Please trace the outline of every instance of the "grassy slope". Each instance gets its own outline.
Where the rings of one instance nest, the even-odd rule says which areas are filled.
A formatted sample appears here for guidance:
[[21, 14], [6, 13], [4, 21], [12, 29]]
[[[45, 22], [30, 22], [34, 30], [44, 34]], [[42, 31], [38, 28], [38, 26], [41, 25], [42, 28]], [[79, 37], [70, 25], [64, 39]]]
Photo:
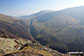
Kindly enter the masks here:
[[83, 51], [84, 49], [81, 49], [81, 48], [84, 44], [82, 43], [84, 43], [82, 39], [84, 39], [83, 37], [84, 35], [83, 36], [84, 30], [84, 26], [79, 24], [78, 20], [77, 20], [70, 16], [62, 15], [53, 17], [50, 19], [46, 21], [47, 20], [44, 21], [38, 21], [43, 18], [44, 18], [43, 20], [47, 18], [46, 16], [45, 18], [46, 15], [43, 17], [42, 18], [43, 15], [41, 17], [41, 18], [38, 16], [35, 18], [33, 18], [33, 21], [30, 29], [32, 34], [35, 38], [37, 40], [42, 44], [44, 45], [48, 45], [52, 48], [62, 52], [73, 51], [78, 51], [76, 50], [81, 51]]
[[9, 33], [11, 36], [11, 34], [17, 36], [28, 39], [32, 39], [33, 40], [31, 35], [29, 33], [29, 29], [27, 25], [23, 22], [24, 21], [18, 18], [8, 16], [0, 14], [0, 30], [7, 34]]

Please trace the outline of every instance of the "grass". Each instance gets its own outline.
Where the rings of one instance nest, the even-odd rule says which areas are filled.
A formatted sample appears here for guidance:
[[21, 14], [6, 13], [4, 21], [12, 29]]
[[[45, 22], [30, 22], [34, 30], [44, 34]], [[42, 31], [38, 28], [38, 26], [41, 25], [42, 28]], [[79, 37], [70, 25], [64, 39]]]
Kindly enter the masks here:
[[20, 50], [18, 50], [11, 52], [7, 53], [9, 54], [21, 52], [27, 52], [36, 54], [40, 54], [44, 56], [54, 56], [52, 54], [44, 50], [41, 50], [33, 48], [30, 46], [26, 47], [24, 49]]

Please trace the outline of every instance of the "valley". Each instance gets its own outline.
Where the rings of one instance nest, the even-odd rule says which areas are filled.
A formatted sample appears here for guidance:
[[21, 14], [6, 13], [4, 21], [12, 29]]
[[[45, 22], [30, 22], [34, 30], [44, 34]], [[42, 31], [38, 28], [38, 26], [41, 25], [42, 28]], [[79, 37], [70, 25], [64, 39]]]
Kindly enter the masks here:
[[[41, 11], [37, 13], [31, 15], [25, 16], [21, 16], [17, 18], [18, 17], [13, 17], [1, 14], [0, 15], [0, 54], [3, 56], [13, 56], [11, 55], [16, 56], [21, 55], [26, 56], [28, 55], [33, 56], [31, 55], [36, 56], [34, 55], [38, 56], [42, 56], [40, 55], [45, 56], [68, 56], [67, 52], [83, 52], [84, 50], [84, 40], [83, 42], [84, 38], [84, 26], [83, 17], [82, 13], [84, 12], [80, 12], [81, 10], [80, 8], [82, 8], [82, 9], [82, 11], [84, 7], [74, 7], [76, 8], [70, 8], [58, 11]], [[81, 13], [79, 14], [78, 14], [79, 12]]]

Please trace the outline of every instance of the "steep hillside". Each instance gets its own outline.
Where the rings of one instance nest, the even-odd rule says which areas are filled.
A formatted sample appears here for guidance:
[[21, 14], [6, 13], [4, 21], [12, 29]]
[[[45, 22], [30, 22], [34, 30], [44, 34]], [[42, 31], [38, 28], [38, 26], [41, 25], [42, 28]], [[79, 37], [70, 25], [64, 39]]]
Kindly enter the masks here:
[[[61, 52], [74, 51], [84, 51], [84, 47], [83, 49], [84, 44], [82, 43], [84, 43], [83, 38], [84, 40], [84, 34], [83, 36], [84, 32], [84, 22], [83, 17], [84, 19], [83, 13], [84, 15], [84, 9], [83, 11], [84, 7], [82, 6], [80, 7], [70, 8], [58, 11], [54, 11], [48, 12], [43, 11], [43, 14], [42, 11], [38, 13], [31, 15], [29, 16], [31, 17], [27, 17], [31, 19], [30, 22], [30, 31], [33, 37], [42, 44], [45, 45], [46, 45]], [[27, 24], [27, 21], [26, 22]]]
[[[0, 32], [2, 32], [6, 34], [7, 36], [8, 34], [8, 38], [10, 36], [11, 38], [11, 35], [21, 37], [26, 39], [30, 39], [33, 40], [32, 36], [29, 34], [29, 29], [28, 25], [26, 25], [23, 21], [22, 19], [21, 21], [21, 19], [8, 16], [0, 14]], [[12, 38], [14, 38], [13, 36]]]
[[[73, 41], [78, 38], [75, 37], [77, 37], [76, 34], [77, 36], [76, 32], [77, 30], [75, 28], [76, 26], [80, 27], [80, 25], [78, 21], [73, 18], [74, 17], [60, 15], [60, 16], [53, 17], [53, 19], [51, 19], [45, 22], [41, 22], [36, 19], [33, 19], [32, 22], [30, 26], [30, 30], [33, 37], [42, 44], [45, 45], [50, 45], [48, 46], [59, 51], [64, 52], [71, 51], [68, 49], [74, 50], [70, 48], [73, 48], [70, 46], [68, 46], [71, 42], [75, 44], [77, 44]], [[79, 41], [78, 39], [77, 41]], [[74, 30], [73, 28], [74, 27]]]

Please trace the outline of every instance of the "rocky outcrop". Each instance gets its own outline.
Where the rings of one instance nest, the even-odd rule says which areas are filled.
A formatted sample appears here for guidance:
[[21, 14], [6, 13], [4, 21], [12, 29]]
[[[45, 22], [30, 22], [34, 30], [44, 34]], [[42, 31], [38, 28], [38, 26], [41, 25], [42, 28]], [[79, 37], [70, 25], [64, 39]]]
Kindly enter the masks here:
[[21, 38], [17, 39], [13, 39], [0, 37], [0, 51], [2, 54], [6, 54], [12, 51], [20, 49], [22, 45], [25, 45], [23, 44], [27, 43], [32, 41], [28, 41], [27, 39], [27, 41], [24, 39], [19, 39]]
[[65, 54], [59, 53], [59, 52], [48, 48], [44, 46], [43, 46], [37, 42], [35, 43], [31, 42], [30, 44], [29, 42], [27, 43], [21, 47], [21, 48], [10, 52], [2, 56], [63, 56]]
[[3, 37], [0, 37], [0, 55], [3, 56], [65, 56], [65, 55], [55, 50], [53, 50], [47, 47], [42, 45], [38, 42], [25, 39], [20, 38], [16, 39], [7, 38]]

